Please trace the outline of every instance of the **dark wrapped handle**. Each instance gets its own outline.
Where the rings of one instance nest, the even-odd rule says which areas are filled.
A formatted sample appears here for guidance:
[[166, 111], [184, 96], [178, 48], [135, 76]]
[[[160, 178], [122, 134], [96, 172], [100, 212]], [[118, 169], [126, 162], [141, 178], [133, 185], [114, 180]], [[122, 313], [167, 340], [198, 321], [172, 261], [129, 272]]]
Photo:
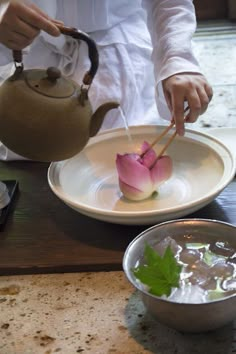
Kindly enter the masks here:
[[87, 43], [88, 47], [88, 54], [91, 64], [89, 71], [86, 73], [83, 79], [83, 83], [86, 85], [90, 85], [97, 71], [99, 63], [99, 57], [98, 52], [95, 41], [86, 33], [75, 28], [66, 27], [62, 25], [58, 24], [57, 25], [62, 34], [71, 36], [72, 37], [76, 39], [85, 41]]
[[[86, 72], [83, 79], [83, 84], [86, 85], [91, 85], [91, 84], [96, 73], [98, 68], [99, 62], [99, 57], [98, 52], [95, 41], [86, 33], [75, 28], [66, 27], [60, 24], [56, 24], [57, 28], [58, 27], [62, 34], [71, 36], [72, 37], [76, 39], [85, 41], [87, 43], [88, 47], [88, 54], [91, 64], [89, 71]], [[17, 63], [22, 63], [22, 51], [20, 50], [13, 50], [13, 58], [16, 64]]]
[[20, 50], [13, 50], [13, 58], [16, 63], [22, 63], [23, 58], [22, 55], [22, 51]]

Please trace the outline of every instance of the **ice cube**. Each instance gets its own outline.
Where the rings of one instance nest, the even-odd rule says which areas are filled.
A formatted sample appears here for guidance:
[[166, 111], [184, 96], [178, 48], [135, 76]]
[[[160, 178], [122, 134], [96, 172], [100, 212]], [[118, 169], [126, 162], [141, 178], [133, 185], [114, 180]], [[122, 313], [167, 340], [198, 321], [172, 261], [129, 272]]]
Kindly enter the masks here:
[[199, 260], [194, 263], [187, 266], [187, 271], [192, 272], [194, 276], [199, 277], [203, 277], [207, 278], [209, 274], [209, 269], [210, 269], [209, 265], [207, 265], [203, 260]]
[[204, 261], [200, 260], [192, 264], [187, 266], [187, 270], [191, 272], [192, 273], [190, 277], [188, 278], [191, 284], [201, 286], [201, 288], [206, 289], [215, 289], [216, 287], [216, 282], [213, 277], [210, 273], [210, 268]]
[[177, 243], [174, 239], [169, 236], [165, 237], [167, 238], [162, 239], [159, 243], [154, 246], [156, 247], [154, 247], [157, 253], [161, 256], [163, 256], [167, 247], [170, 246], [170, 247], [172, 251], [175, 256], [182, 250], [182, 247], [179, 245]]
[[215, 290], [217, 287], [217, 280], [211, 277], [208, 277], [208, 278], [204, 280], [205, 281], [200, 284], [201, 288], [203, 288], [205, 290]]
[[236, 254], [235, 252], [232, 256], [228, 257], [227, 261], [233, 264], [236, 264]]
[[235, 252], [235, 251], [230, 244], [226, 241], [225, 242], [217, 241], [217, 242], [211, 245], [210, 244], [210, 249], [212, 252], [225, 257], [229, 257], [233, 255]]
[[172, 293], [171, 294], [168, 298], [168, 300], [175, 302], [182, 303], [190, 303], [194, 304], [206, 302], [206, 293], [200, 286], [196, 285], [186, 284], [185, 286], [178, 288], [173, 289]]
[[210, 274], [215, 277], [221, 277], [226, 278], [232, 276], [234, 272], [234, 266], [231, 264], [226, 262], [225, 260], [221, 260], [213, 265], [210, 269]]
[[198, 260], [200, 260], [202, 256], [202, 253], [198, 251], [200, 250], [194, 249], [184, 249], [180, 252], [179, 257], [179, 259], [184, 263], [191, 265]]
[[236, 292], [236, 279], [234, 278], [232, 279], [228, 279], [223, 281], [221, 285], [222, 289], [226, 291], [232, 291], [232, 290]]

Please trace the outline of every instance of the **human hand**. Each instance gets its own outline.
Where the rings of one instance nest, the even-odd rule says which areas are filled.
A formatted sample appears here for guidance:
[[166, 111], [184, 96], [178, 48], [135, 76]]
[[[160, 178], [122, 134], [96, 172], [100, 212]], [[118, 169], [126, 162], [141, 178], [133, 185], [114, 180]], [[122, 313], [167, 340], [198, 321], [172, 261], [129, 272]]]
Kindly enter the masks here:
[[[213, 95], [212, 89], [205, 77], [201, 74], [195, 73], [180, 73], [172, 76], [162, 81], [164, 94], [169, 108], [176, 126], [176, 130], [179, 135], [184, 135], [184, 121], [192, 123], [196, 121], [199, 116], [205, 112], [211, 99]], [[189, 110], [184, 120], [184, 115], [185, 103], [187, 103]]]
[[57, 21], [54, 21], [45, 13], [35, 5], [31, 3], [22, 1], [12, 0], [9, 4], [5, 12], [0, 20], [0, 42], [9, 48], [15, 50], [20, 50], [26, 47], [31, 44], [34, 39], [40, 32], [42, 30], [48, 33], [53, 36], [59, 36], [60, 32], [56, 25]]

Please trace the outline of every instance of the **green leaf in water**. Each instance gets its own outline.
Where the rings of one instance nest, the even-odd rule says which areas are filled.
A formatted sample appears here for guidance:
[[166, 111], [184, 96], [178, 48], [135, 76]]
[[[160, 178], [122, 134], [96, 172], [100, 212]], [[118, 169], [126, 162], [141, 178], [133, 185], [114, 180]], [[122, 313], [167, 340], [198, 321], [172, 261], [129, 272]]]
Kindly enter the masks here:
[[179, 287], [180, 274], [182, 269], [182, 267], [175, 258], [170, 246], [167, 247], [162, 258], [150, 245], [146, 244], [144, 252], [145, 264], [137, 267], [132, 270], [136, 278], [149, 287], [149, 292], [154, 295], [160, 296], [165, 295], [169, 296], [173, 287]]

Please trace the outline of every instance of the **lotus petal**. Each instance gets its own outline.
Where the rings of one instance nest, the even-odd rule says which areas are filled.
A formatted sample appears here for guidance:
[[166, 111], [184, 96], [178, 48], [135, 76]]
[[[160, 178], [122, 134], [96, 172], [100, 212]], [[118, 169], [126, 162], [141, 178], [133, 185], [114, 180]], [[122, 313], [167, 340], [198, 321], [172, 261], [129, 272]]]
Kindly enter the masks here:
[[[172, 159], [168, 156], [163, 156], [157, 159], [156, 152], [152, 148], [148, 150], [150, 146], [146, 141], [142, 144], [141, 151], [141, 155], [134, 153], [128, 153], [123, 155], [117, 154], [116, 161], [116, 165], [119, 177], [119, 185], [124, 196], [131, 200], [142, 200], [148, 198], [157, 189], [160, 184], [169, 179], [172, 173]], [[141, 156], [144, 151], [145, 153], [142, 158]]]
[[130, 200], [137, 201], [143, 200], [149, 197], [150, 197], [153, 192], [153, 188], [147, 189], [146, 189], [143, 191], [141, 191], [123, 182], [119, 179], [119, 186], [121, 191], [126, 198]]
[[123, 155], [117, 154], [116, 163], [118, 174], [121, 181], [130, 186], [141, 191], [147, 190], [151, 189], [153, 184], [151, 178], [150, 172], [148, 168], [139, 162], [140, 156], [137, 154], [125, 154]]
[[150, 168], [152, 166], [156, 159], [156, 153], [151, 147], [151, 149], [147, 151], [147, 150], [150, 146], [151, 145], [146, 142], [144, 142], [141, 149], [141, 153], [146, 152], [142, 160], [143, 165], [144, 165], [148, 168]]
[[150, 169], [151, 179], [152, 181], [156, 188], [159, 185], [170, 178], [172, 174], [173, 166], [171, 158], [168, 156], [161, 156], [157, 161], [151, 170]]

